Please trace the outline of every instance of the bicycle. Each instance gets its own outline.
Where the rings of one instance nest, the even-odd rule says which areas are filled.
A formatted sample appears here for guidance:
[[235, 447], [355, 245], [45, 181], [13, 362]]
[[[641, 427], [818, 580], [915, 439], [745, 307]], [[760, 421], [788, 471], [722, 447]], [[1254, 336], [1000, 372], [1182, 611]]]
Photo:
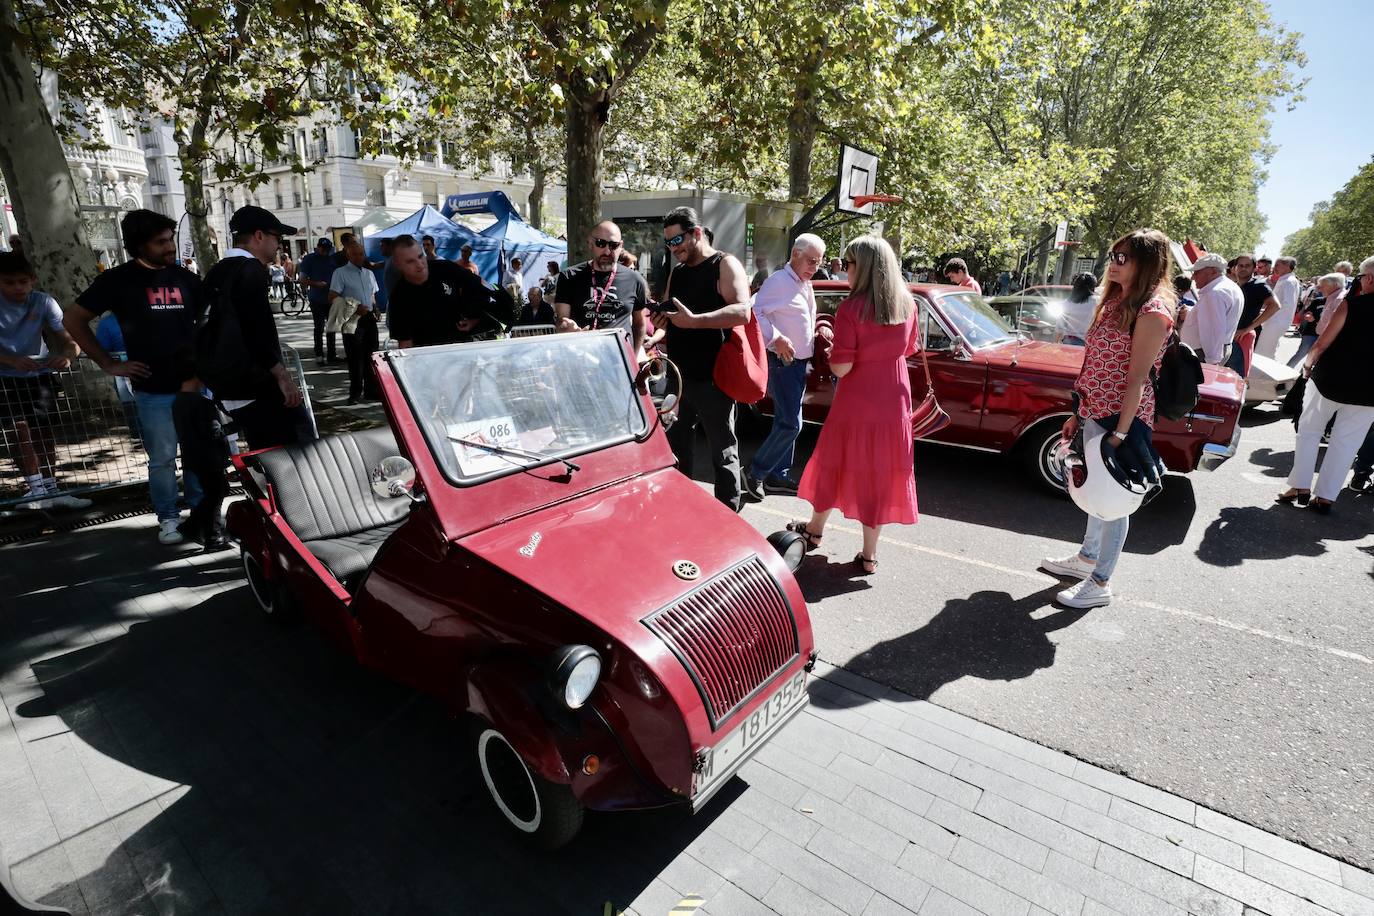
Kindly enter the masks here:
[[278, 306], [283, 317], [297, 318], [302, 316], [308, 306], [307, 298], [297, 280], [287, 280], [283, 284], [284, 288]]

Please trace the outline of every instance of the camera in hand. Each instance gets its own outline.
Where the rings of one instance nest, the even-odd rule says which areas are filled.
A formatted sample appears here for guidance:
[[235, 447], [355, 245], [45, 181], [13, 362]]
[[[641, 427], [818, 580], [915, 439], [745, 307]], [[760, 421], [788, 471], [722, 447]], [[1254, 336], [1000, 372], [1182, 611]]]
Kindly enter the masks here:
[[677, 307], [672, 300], [665, 302], [658, 302], [651, 299], [648, 303], [647, 309], [652, 313], [657, 314], [669, 314], [677, 312]]

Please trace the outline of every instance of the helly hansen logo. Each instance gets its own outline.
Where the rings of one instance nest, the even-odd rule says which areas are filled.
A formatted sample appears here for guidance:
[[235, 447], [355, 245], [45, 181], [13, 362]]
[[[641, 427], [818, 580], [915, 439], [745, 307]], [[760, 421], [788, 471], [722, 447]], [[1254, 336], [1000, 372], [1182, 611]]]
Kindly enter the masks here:
[[182, 291], [179, 287], [149, 287], [147, 291], [149, 306], [155, 308], [184, 307]]

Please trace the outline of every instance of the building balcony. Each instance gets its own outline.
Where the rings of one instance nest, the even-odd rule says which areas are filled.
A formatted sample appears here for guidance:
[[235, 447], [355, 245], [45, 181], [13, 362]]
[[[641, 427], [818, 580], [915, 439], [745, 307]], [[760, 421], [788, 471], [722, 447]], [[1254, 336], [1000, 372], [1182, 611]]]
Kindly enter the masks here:
[[90, 165], [97, 173], [111, 166], [120, 172], [145, 178], [148, 174], [146, 161], [142, 150], [137, 147], [114, 146], [107, 149], [94, 151], [81, 149], [64, 144], [64, 153], [70, 164], [77, 165], [84, 163]]

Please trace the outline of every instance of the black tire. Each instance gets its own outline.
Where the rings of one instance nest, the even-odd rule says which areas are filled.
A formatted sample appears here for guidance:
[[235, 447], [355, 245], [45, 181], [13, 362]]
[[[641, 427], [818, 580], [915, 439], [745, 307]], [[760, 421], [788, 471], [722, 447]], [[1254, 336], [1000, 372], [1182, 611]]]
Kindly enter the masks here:
[[1066, 498], [1068, 494], [1062, 471], [1053, 459], [1053, 452], [1060, 439], [1065, 418], [1059, 417], [1043, 421], [1026, 433], [1018, 444], [1019, 458], [1026, 473], [1033, 483], [1042, 490]]
[[525, 840], [542, 849], [552, 851], [569, 843], [581, 829], [585, 809], [574, 797], [570, 787], [549, 782], [531, 771], [506, 738], [494, 728], [484, 723], [477, 730], [476, 749], [481, 777], [496, 810]]
[[268, 580], [257, 557], [246, 548], [241, 548], [241, 563], [253, 597], [260, 611], [264, 617], [279, 625], [283, 625], [297, 617], [297, 609], [293, 599], [284, 588]]

